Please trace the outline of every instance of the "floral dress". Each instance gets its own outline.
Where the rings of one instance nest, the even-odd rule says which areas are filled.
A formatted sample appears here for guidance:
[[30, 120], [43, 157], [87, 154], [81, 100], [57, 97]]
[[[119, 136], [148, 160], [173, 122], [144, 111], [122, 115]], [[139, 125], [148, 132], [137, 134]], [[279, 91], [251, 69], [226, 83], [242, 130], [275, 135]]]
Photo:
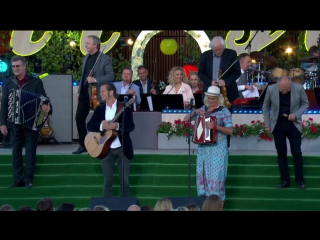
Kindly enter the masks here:
[[[223, 201], [225, 201], [225, 184], [227, 175], [228, 163], [228, 158], [227, 135], [222, 133], [218, 131], [217, 136], [217, 144], [199, 144], [198, 147], [197, 161], [196, 172], [196, 176], [197, 190], [198, 196], [209, 196], [215, 194], [220, 196]], [[232, 117], [230, 111], [225, 107], [220, 107], [209, 114], [212, 116], [216, 116], [218, 125], [226, 127], [233, 127]], [[206, 110], [203, 105], [202, 109]]]

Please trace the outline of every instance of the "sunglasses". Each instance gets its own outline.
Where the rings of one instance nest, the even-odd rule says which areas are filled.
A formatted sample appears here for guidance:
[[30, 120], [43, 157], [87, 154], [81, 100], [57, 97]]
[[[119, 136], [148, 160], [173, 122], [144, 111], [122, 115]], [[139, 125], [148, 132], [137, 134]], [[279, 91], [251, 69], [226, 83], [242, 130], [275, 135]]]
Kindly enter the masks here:
[[18, 68], [22, 66], [23, 65], [12, 65], [12, 68]]

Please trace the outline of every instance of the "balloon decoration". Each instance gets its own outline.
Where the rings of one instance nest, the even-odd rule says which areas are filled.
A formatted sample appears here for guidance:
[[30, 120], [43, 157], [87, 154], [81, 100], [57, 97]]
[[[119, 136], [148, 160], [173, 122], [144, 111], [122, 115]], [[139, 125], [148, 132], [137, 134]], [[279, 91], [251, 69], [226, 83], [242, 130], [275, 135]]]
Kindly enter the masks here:
[[169, 39], [165, 39], [161, 41], [160, 46], [161, 52], [166, 55], [171, 55], [175, 54], [178, 49], [178, 44], [175, 39], [171, 38]]
[[189, 79], [190, 77], [190, 72], [198, 72], [198, 67], [196, 65], [190, 64], [188, 64], [183, 67], [185, 70], [188, 77]]

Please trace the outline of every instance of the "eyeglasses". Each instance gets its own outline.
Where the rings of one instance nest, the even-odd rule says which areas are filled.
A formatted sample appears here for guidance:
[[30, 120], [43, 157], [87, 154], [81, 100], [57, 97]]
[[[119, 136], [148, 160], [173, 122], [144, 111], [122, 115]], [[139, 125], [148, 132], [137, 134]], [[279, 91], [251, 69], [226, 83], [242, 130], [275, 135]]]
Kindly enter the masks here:
[[21, 67], [21, 65], [12, 65], [12, 68], [17, 68]]

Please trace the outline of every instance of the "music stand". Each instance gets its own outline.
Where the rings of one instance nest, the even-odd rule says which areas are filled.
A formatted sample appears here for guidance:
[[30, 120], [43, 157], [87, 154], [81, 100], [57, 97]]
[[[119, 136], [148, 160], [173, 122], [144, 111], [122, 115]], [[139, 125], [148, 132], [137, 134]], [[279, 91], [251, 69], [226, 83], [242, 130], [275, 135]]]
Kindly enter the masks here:
[[203, 101], [202, 94], [198, 94], [194, 93], [193, 96], [194, 96], [195, 104], [195, 108], [197, 109], [201, 108], [204, 104]]
[[140, 94], [141, 100], [140, 107], [140, 111], [150, 111], [149, 105], [148, 102], [147, 97], [151, 96], [151, 94], [149, 93], [145, 94], [144, 92], [144, 94]]
[[184, 103], [182, 94], [153, 94], [151, 95], [153, 107], [153, 111], [161, 112], [166, 109], [184, 109]]
[[130, 94], [118, 94], [117, 100], [118, 100], [122, 102], [124, 102], [124, 97], [127, 96], [128, 96], [128, 98], [127, 102], [134, 96]]

